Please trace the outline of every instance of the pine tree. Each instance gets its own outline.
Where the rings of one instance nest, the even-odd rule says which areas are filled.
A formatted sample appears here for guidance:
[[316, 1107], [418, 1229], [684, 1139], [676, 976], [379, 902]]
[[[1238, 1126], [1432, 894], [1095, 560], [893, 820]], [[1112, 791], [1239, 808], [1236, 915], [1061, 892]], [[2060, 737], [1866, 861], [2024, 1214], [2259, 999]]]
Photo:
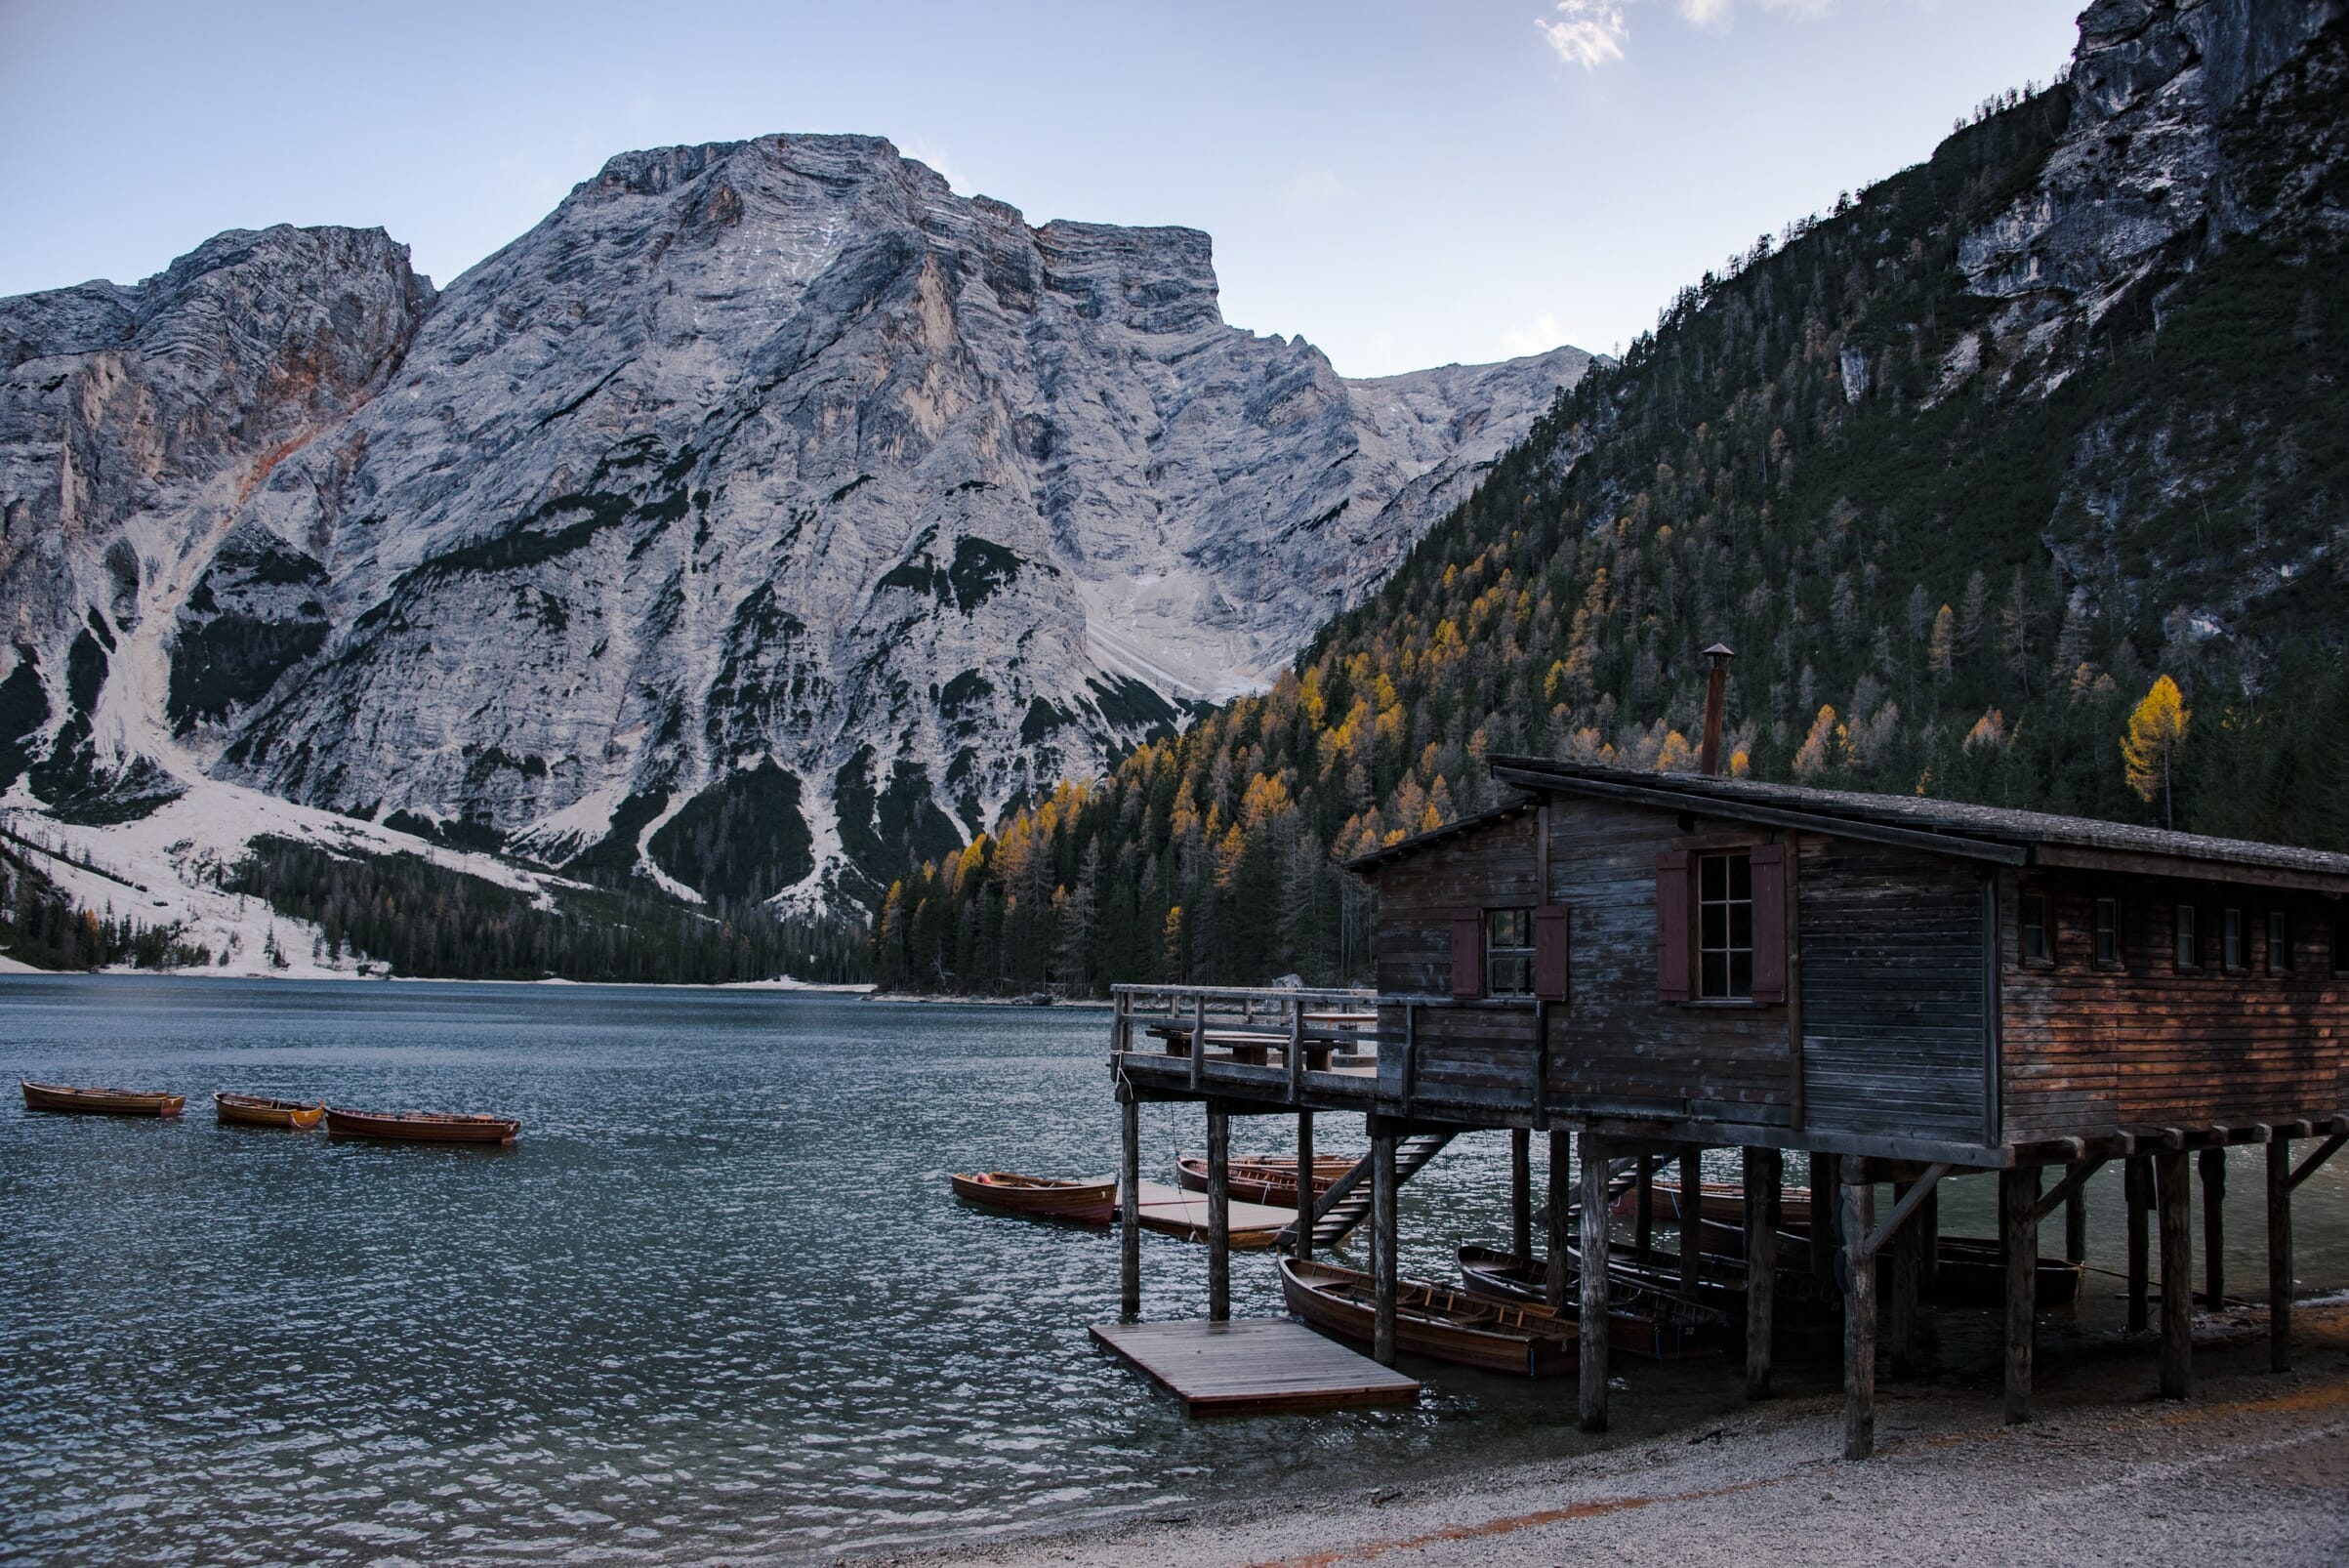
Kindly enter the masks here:
[[2174, 681], [2165, 674], [2160, 677], [2131, 714], [2122, 747], [2129, 788], [2150, 804], [2158, 789], [2163, 799], [2165, 826], [2175, 827], [2170, 789], [2175, 756], [2183, 749], [2191, 717]]

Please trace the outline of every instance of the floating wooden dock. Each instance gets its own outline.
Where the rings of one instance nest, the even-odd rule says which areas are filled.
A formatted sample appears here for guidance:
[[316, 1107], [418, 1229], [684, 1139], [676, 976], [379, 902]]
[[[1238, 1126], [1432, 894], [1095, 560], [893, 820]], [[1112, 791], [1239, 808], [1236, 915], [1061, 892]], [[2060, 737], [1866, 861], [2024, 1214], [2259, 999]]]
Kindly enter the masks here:
[[[1209, 1196], [1161, 1183], [1139, 1183], [1141, 1227], [1194, 1241], [1206, 1242], [1209, 1230]], [[1229, 1204], [1230, 1246], [1238, 1250], [1260, 1250], [1272, 1247], [1281, 1229], [1296, 1220], [1296, 1210], [1232, 1200]]]
[[1187, 1321], [1092, 1325], [1092, 1337], [1174, 1394], [1189, 1415], [1253, 1414], [1416, 1403], [1421, 1384], [1287, 1319], [1243, 1319], [1220, 1322]]

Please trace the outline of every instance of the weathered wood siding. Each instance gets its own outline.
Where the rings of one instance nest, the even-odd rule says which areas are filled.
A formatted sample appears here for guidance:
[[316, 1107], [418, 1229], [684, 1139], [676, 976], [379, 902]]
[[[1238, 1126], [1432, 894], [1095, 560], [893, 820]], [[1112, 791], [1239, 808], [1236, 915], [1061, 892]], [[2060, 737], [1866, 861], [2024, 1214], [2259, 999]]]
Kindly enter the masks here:
[[1989, 976], [1986, 887], [1971, 865], [1873, 845], [1804, 836], [1796, 873], [1807, 1126], [1980, 1144], [1986, 1142], [1991, 1063], [1986, 998]]
[[[1656, 862], [1661, 852], [1689, 845], [1674, 814], [1645, 807], [1559, 797], [1550, 805], [1550, 898], [1570, 908], [1573, 945], [1570, 1002], [1550, 1010], [1550, 1098], [1604, 1114], [1708, 1118], [1750, 1125], [1792, 1126], [1792, 1080], [1788, 1008], [1775, 1006], [1666, 1003], [1658, 1000]], [[1761, 843], [1765, 833], [1743, 834], [1741, 842]]]
[[[2025, 872], [2000, 878], [2004, 1131], [2008, 1141], [2107, 1135], [2123, 1130], [2288, 1120], [2336, 1114], [2344, 1105], [2344, 1029], [2349, 989], [2333, 971], [2332, 924], [2344, 917], [2339, 903], [2306, 895], [2215, 884], [2054, 871]], [[2020, 896], [2030, 890], [2048, 895], [2054, 964], [2024, 964], [2020, 954]], [[2106, 970], [2093, 965], [2094, 902], [2101, 895], [2119, 899], [2122, 966]], [[2202, 911], [2202, 969], [2181, 972], [2174, 964], [2174, 910], [2182, 897]], [[2222, 969], [2220, 915], [2227, 906], [2244, 910], [2251, 963], [2244, 973]], [[2265, 955], [2266, 913], [2281, 906], [2291, 917], [2292, 969], [2270, 973]]]

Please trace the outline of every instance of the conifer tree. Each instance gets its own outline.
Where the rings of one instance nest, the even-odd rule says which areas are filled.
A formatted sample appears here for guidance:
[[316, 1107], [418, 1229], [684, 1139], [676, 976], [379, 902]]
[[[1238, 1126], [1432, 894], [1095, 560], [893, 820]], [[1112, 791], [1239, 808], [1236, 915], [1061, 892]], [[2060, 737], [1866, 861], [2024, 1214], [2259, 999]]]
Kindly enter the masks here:
[[2142, 799], [2150, 803], [2158, 789], [2163, 799], [2165, 826], [2174, 827], [2171, 785], [2174, 758], [2184, 745], [2191, 715], [2174, 681], [2164, 673], [2131, 713], [2122, 746], [2129, 787]]

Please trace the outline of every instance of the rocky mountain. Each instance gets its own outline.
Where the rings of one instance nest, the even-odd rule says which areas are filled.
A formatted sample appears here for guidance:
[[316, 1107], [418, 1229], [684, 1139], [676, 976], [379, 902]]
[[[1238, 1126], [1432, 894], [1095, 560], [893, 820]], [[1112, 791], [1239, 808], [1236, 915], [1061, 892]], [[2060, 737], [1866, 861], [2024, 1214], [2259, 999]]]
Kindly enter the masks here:
[[97, 284], [0, 302], [0, 786], [17, 805], [84, 823], [122, 819], [215, 780], [443, 842], [607, 877], [642, 874], [686, 900], [867, 897], [905, 856], [949, 852], [1013, 804], [1184, 722], [1194, 707], [1265, 685], [1329, 616], [1360, 602], [1590, 361], [1582, 351], [1349, 382], [1308, 344], [1225, 325], [1205, 233], [1027, 221], [1000, 201], [966, 197], [878, 138], [781, 136], [617, 156], [530, 231], [437, 294], [381, 231], [284, 228], [223, 234], [137, 287]]

